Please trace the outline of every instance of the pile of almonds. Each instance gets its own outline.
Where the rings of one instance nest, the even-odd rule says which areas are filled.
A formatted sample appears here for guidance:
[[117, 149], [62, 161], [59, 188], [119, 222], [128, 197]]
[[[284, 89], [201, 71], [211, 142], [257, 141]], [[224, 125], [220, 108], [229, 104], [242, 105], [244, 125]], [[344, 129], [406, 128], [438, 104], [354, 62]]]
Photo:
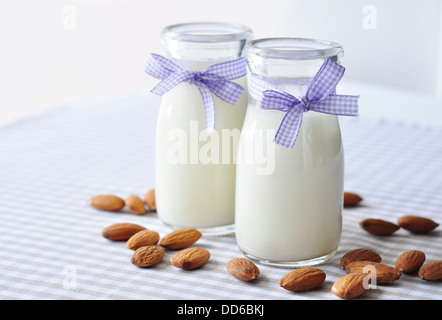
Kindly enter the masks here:
[[403, 216], [398, 219], [397, 224], [382, 219], [378, 219], [368, 218], [363, 220], [359, 223], [362, 229], [363, 229], [369, 233], [376, 235], [390, 235], [402, 228], [412, 233], [418, 234], [421, 233], [427, 233], [435, 229], [439, 224], [428, 218], [418, 216], [406, 215], [408, 216]]
[[348, 273], [336, 281], [332, 287], [332, 292], [339, 297], [345, 299], [353, 299], [363, 294], [368, 288], [369, 279], [375, 279], [376, 284], [388, 284], [401, 278], [402, 272], [410, 275], [417, 274], [421, 279], [429, 281], [442, 280], [442, 260], [440, 260], [424, 263], [426, 258], [424, 252], [417, 250], [412, 250], [406, 251], [399, 255], [397, 259], [394, 267], [380, 262], [383, 260], [378, 253], [370, 249], [364, 248], [360, 248], [349, 251], [340, 259], [340, 267]]
[[[183, 228], [172, 232], [168, 234], [160, 240], [160, 236], [158, 232], [146, 228], [137, 224], [124, 222], [112, 224], [102, 230], [102, 236], [113, 241], [126, 241], [126, 247], [134, 251], [131, 260], [132, 264], [141, 267], [150, 267], [162, 261], [165, 253], [164, 249], [175, 250], [183, 249], [172, 256], [170, 261], [174, 266], [184, 269], [195, 269], [205, 264], [210, 259], [210, 254], [206, 249], [197, 247], [188, 248], [196, 242], [202, 235], [198, 230], [191, 228]], [[147, 211], [146, 206], [151, 211], [156, 211], [155, 193], [155, 189], [150, 189], [144, 196], [144, 201], [138, 195], [129, 195], [125, 200], [115, 195], [106, 194], [93, 196], [87, 203], [98, 210], [120, 212], [125, 206], [132, 213], [138, 215], [144, 215]]]
[[[348, 252], [340, 259], [340, 267], [345, 270], [347, 274], [335, 281], [331, 289], [332, 293], [343, 299], [353, 299], [359, 297], [368, 289], [372, 279], [375, 279], [376, 284], [388, 284], [401, 278], [402, 273], [406, 273], [411, 275], [416, 274], [423, 280], [432, 281], [442, 280], [442, 260], [432, 261], [424, 264], [426, 258], [424, 252], [417, 250], [411, 250], [403, 252], [396, 260], [395, 267], [382, 263], [382, 259], [380, 255], [373, 250], [365, 248], [358, 248]], [[318, 287], [325, 281], [326, 277], [325, 272], [318, 268], [312, 267], [305, 267], [289, 272], [280, 279], [280, 286], [287, 290], [299, 292], [313, 289]]]
[[[362, 220], [359, 224], [362, 229], [374, 235], [388, 235], [392, 234], [401, 228], [415, 234], [428, 233], [440, 225], [433, 220], [424, 217], [411, 215], [401, 216], [397, 221], [397, 224], [383, 219], [369, 218]], [[350, 207], [357, 206], [363, 199], [360, 195], [350, 192], [344, 192], [344, 207]]]
[[[428, 281], [435, 281], [442, 280], [442, 260], [433, 261], [425, 263], [426, 258], [425, 253], [419, 250], [412, 250], [406, 251], [399, 255], [394, 267], [383, 263], [380, 254], [368, 248], [358, 248], [345, 253], [340, 260], [340, 267], [347, 273], [332, 284], [331, 292], [342, 299], [353, 299], [359, 297], [372, 285], [375, 279], [376, 284], [387, 284], [400, 279], [403, 273], [411, 275], [416, 274], [422, 279]], [[126, 241], [126, 247], [134, 252], [131, 259], [132, 264], [139, 267], [150, 267], [162, 261], [166, 250], [179, 250], [170, 259], [170, 263], [175, 267], [187, 270], [199, 268], [208, 262], [210, 258], [209, 250], [199, 247], [191, 247], [203, 236], [198, 230], [191, 228], [184, 228], [172, 231], [160, 239], [159, 233], [136, 224], [130, 223], [117, 223], [102, 229], [102, 236], [113, 241]], [[398, 224], [379, 219], [364, 219], [359, 225], [366, 231], [375, 235], [389, 235], [401, 228], [414, 233], [425, 233], [434, 230], [439, 224], [427, 218], [415, 216], [405, 216], [398, 219]], [[109, 211], [120, 211], [126, 205], [130, 212], [138, 215], [146, 212], [145, 204], [151, 210], [156, 210], [155, 201], [155, 190], [151, 189], [145, 194], [144, 201], [133, 195], [124, 200], [114, 195], [99, 195], [90, 199], [89, 204], [97, 209]], [[326, 276], [324, 271], [315, 267], [304, 267], [289, 272], [279, 279], [279, 286], [292, 292], [301, 292], [315, 289], [325, 282]], [[226, 270], [234, 277], [246, 283], [258, 278], [260, 270], [253, 262], [246, 258], [234, 258], [226, 263]], [[344, 207], [358, 205], [363, 199], [355, 193], [344, 192]]]
[[[372, 279], [376, 280], [376, 284], [388, 284], [401, 278], [402, 273], [412, 274], [416, 274], [422, 279], [430, 281], [442, 280], [442, 260], [434, 261], [424, 264], [426, 258], [424, 252], [417, 250], [410, 250], [402, 253], [397, 259], [394, 267], [381, 263], [382, 258], [378, 253], [370, 249], [364, 248], [358, 248], [348, 252], [341, 258], [340, 263], [341, 268], [345, 270], [347, 274], [337, 280], [333, 285], [331, 289], [332, 293], [343, 299], [353, 299], [359, 297], [368, 289]], [[321, 285], [325, 280], [326, 276], [325, 272], [318, 268], [312, 267], [305, 267], [289, 272], [280, 279], [280, 286], [287, 290], [299, 292], [313, 289]]]
[[130, 195], [124, 199], [120, 198], [119, 196], [108, 194], [96, 195], [89, 199], [88, 203], [93, 207], [99, 210], [116, 212], [121, 211], [125, 206], [132, 213], [138, 215], [144, 215], [147, 211], [146, 206], [151, 211], [156, 211], [155, 194], [155, 189], [150, 189], [144, 196], [144, 200], [137, 195]]
[[161, 240], [158, 232], [151, 230], [139, 225], [131, 223], [116, 223], [107, 227], [102, 230], [102, 236], [113, 241], [126, 241], [126, 247], [134, 251], [131, 260], [132, 264], [139, 267], [150, 267], [162, 261], [165, 254], [165, 249], [174, 250], [180, 250], [171, 257], [170, 261], [175, 267], [188, 270], [200, 267], [206, 263], [210, 257], [209, 251], [200, 247], [189, 247], [201, 238], [202, 234], [198, 230], [191, 228], [184, 228], [175, 230], [164, 236]]

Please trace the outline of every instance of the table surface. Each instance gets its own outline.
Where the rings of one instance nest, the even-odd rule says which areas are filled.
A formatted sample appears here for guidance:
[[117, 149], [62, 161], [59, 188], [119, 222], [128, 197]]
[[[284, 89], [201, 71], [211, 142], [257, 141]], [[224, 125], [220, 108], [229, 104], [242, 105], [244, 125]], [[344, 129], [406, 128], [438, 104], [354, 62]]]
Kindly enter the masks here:
[[[289, 292], [279, 286], [279, 279], [291, 270], [260, 265], [260, 278], [248, 283], [237, 280], [226, 271], [226, 262], [233, 258], [242, 256], [236, 245], [234, 235], [202, 238], [196, 243], [212, 253], [209, 262], [199, 269], [188, 271], [175, 268], [168, 261], [174, 252], [166, 250], [164, 261], [150, 268], [138, 268], [130, 263], [132, 251], [126, 248], [124, 242], [112, 242], [101, 237], [101, 230], [108, 225], [119, 222], [133, 222], [159, 232], [161, 237], [172, 231], [160, 222], [155, 211], [139, 216], [124, 211], [119, 213], [99, 211], [87, 205], [87, 199], [96, 194], [115, 194], [123, 198], [131, 194], [141, 195], [154, 186], [154, 138], [158, 99], [145, 92], [119, 98], [98, 100], [62, 107], [0, 128], [0, 196], [1, 206], [0, 243], [0, 299], [237, 299], [271, 300], [309, 299], [339, 300], [331, 291], [332, 284], [346, 273], [339, 266], [339, 260], [349, 250], [363, 247], [377, 250], [386, 264], [393, 265], [402, 252], [413, 249], [425, 251], [427, 261], [442, 260], [442, 226], [428, 234], [416, 235], [401, 229], [389, 236], [374, 236], [359, 228], [359, 222], [366, 218], [377, 218], [394, 222], [403, 215], [421, 215], [442, 223], [442, 130], [440, 126], [358, 118], [340, 118], [346, 156], [345, 189], [359, 193], [364, 199], [360, 206], [344, 209], [342, 240], [336, 255], [331, 261], [319, 266], [327, 275], [325, 282], [316, 289], [301, 293]], [[442, 299], [442, 283], [423, 281], [417, 275], [404, 275], [393, 283], [368, 290], [359, 299]]]

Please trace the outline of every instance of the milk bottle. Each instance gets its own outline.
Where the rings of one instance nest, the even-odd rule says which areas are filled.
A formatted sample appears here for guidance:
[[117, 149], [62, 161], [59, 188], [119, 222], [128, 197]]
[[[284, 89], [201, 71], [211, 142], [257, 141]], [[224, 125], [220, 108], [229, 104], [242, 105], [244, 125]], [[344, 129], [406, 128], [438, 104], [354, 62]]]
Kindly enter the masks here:
[[[236, 154], [240, 131], [243, 124], [248, 98], [246, 80], [244, 76], [230, 81], [242, 86], [245, 90], [234, 104], [228, 103], [211, 92], [214, 105], [215, 124], [213, 131], [207, 130], [207, 116], [205, 112], [206, 105], [199, 87], [190, 81], [182, 81], [162, 96], [156, 129], [155, 180], [157, 214], [162, 221], [173, 228], [188, 227], [198, 228], [204, 234], [219, 235], [233, 232], [234, 224], [236, 167]], [[162, 32], [162, 39], [169, 58], [184, 70], [203, 71], [211, 66], [240, 58], [245, 44], [252, 34], [250, 28], [240, 25], [221, 23], [189, 23], [166, 27]]]
[[[272, 38], [251, 41], [246, 45], [245, 54], [250, 71], [249, 82], [250, 101], [240, 138], [238, 153], [236, 195], [236, 239], [239, 247], [246, 256], [261, 263], [282, 267], [298, 267], [314, 265], [327, 261], [334, 255], [339, 245], [341, 234], [343, 200], [344, 156], [338, 116], [310, 111], [304, 113], [302, 123], [294, 147], [290, 149], [285, 148], [272, 141], [286, 113], [276, 110], [267, 110], [260, 107], [260, 102], [251, 90], [251, 80], [261, 81], [273, 87], [281, 89], [296, 97], [304, 95], [313, 78], [325, 60], [329, 59], [339, 62], [343, 54], [342, 46], [334, 43], [314, 40], [289, 38]], [[267, 152], [266, 158], [274, 164], [265, 170], [257, 158], [263, 152]]]

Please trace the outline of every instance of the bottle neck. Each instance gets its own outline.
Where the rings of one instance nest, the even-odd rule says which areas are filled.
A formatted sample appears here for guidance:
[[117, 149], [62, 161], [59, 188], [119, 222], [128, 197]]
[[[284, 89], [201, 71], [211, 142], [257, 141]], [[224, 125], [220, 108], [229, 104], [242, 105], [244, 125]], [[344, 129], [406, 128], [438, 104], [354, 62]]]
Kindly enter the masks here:
[[163, 45], [169, 57], [183, 69], [195, 71], [202, 71], [206, 69], [210, 66], [219, 63], [236, 59], [241, 57], [243, 48], [246, 42], [246, 40], [223, 42], [206, 43], [192, 42], [187, 42], [171, 39], [163, 39]]
[[330, 59], [336, 62], [340, 63], [343, 56], [343, 48], [338, 44], [330, 42], [311, 39], [291, 38], [269, 38], [265, 39], [255, 40], [248, 43], [245, 49], [245, 54], [250, 72], [257, 75], [270, 78], [305, 79], [310, 79], [314, 77], [326, 59]]
[[[275, 81], [279, 81], [284, 82], [284, 79], [312, 79], [320, 69], [325, 60], [325, 59], [298, 60], [276, 59], [257, 56], [249, 56], [247, 58], [248, 67], [251, 73], [267, 78], [271, 78]], [[332, 60], [340, 62], [340, 60], [331, 58]]]
[[191, 23], [172, 25], [163, 29], [162, 34], [162, 39], [163, 45], [169, 57], [173, 60], [181, 67], [187, 70], [202, 71], [211, 65], [236, 59], [242, 56], [243, 49], [248, 40], [253, 36], [251, 29], [243, 25], [226, 23], [206, 22], [199, 23]]
[[248, 81], [249, 95], [255, 100], [260, 101], [263, 99], [263, 95], [264, 91], [268, 90], [272, 90], [283, 91], [288, 93], [296, 97], [300, 97], [305, 95], [308, 88], [313, 78], [290, 78], [268, 77], [262, 76], [255, 73], [249, 73], [248, 77]]

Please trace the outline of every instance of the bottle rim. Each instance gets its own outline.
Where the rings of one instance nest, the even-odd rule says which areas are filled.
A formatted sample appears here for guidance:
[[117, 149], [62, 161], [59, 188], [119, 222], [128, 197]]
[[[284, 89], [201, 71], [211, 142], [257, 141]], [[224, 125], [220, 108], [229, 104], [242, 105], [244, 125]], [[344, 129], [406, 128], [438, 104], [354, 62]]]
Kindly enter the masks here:
[[295, 60], [324, 59], [339, 56], [343, 54], [343, 47], [338, 43], [330, 41], [305, 38], [298, 38], [287, 37], [283, 38], [264, 38], [252, 40], [247, 43], [244, 48], [245, 55], [256, 55], [264, 58], [281, 59]]
[[161, 33], [163, 38], [189, 42], [201, 42], [205, 43], [218, 42], [226, 42], [244, 40], [249, 39], [253, 34], [251, 29], [245, 25], [232, 23], [220, 22], [192, 22], [188, 23], [184, 23], [171, 25], [164, 28]]

